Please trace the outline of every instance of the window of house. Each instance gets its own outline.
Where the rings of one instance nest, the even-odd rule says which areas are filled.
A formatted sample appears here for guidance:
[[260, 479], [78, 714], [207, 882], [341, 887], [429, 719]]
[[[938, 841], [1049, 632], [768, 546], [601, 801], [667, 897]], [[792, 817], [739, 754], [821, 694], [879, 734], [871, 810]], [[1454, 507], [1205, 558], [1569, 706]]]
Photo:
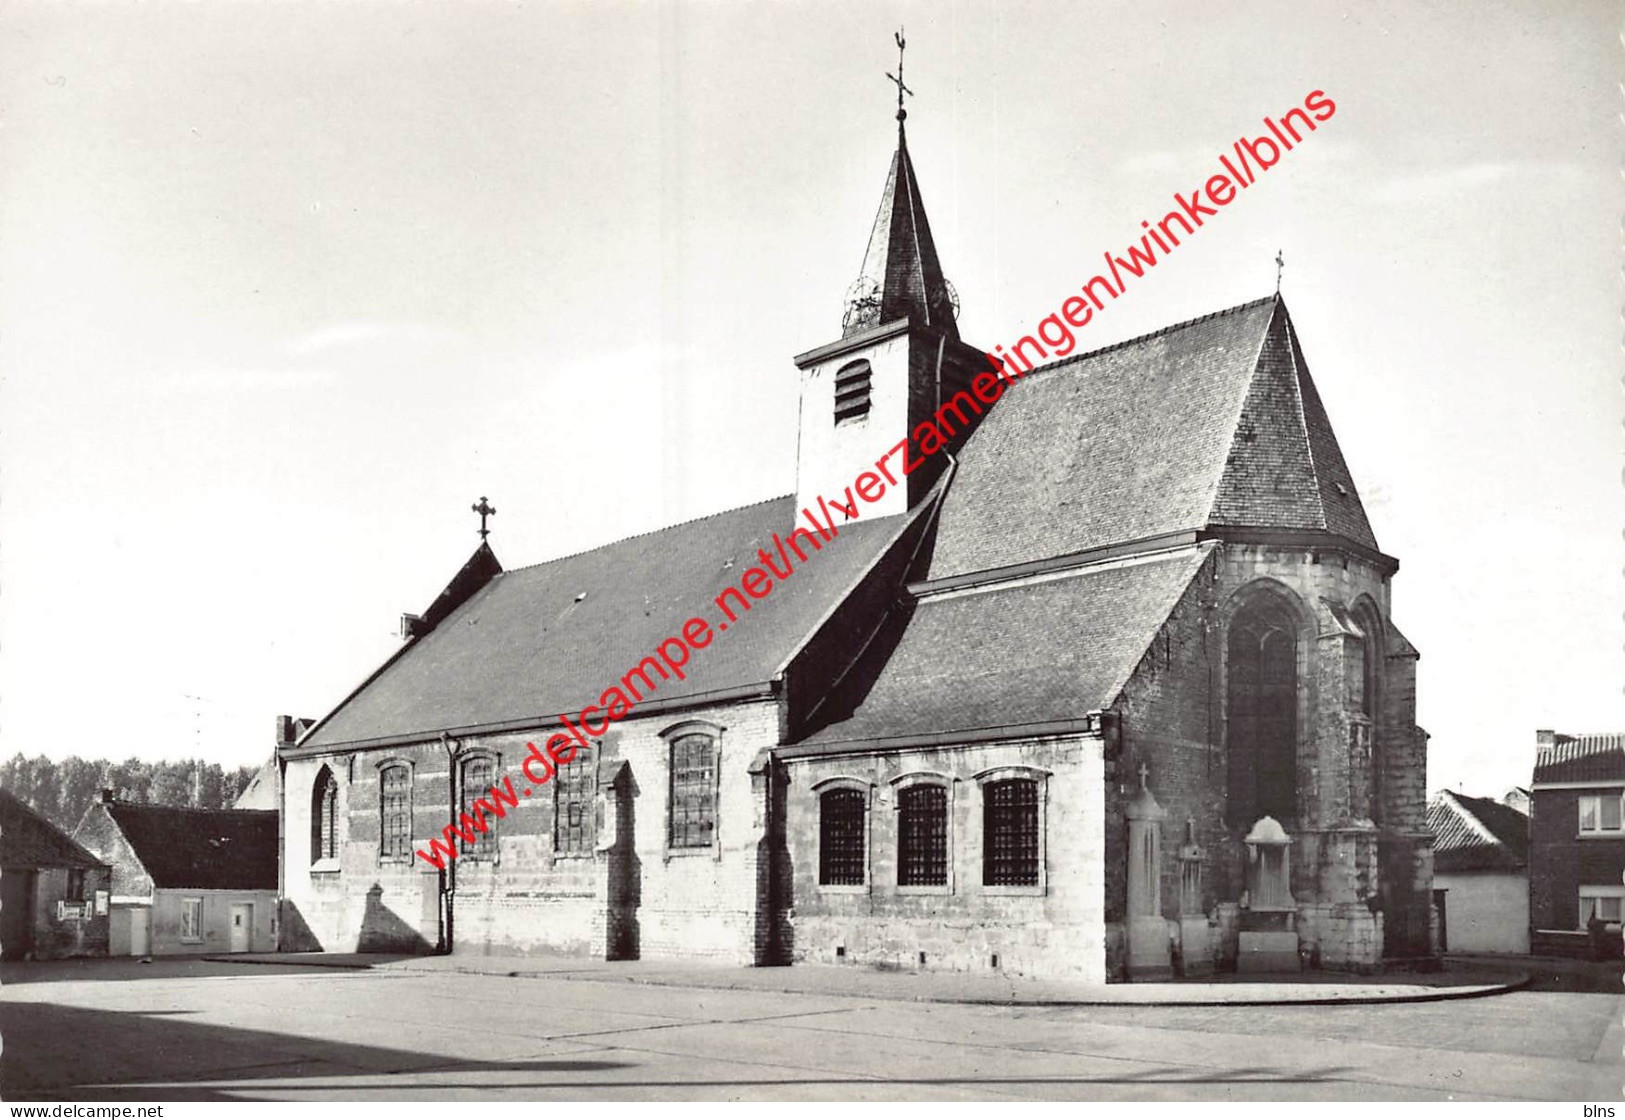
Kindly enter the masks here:
[[820, 797], [819, 881], [821, 885], [863, 885], [866, 880], [866, 850], [865, 833], [867, 794], [862, 789], [838, 788], [824, 792]]
[[1618, 833], [1625, 829], [1622, 825], [1622, 795], [1620, 791], [1611, 791], [1603, 794], [1583, 795], [1578, 798], [1579, 832], [1583, 834], [1608, 833]]
[[201, 941], [203, 937], [203, 900], [199, 898], [183, 898], [182, 903], [180, 940], [185, 941]]
[[472, 833], [473, 839], [460, 839], [462, 855], [477, 859], [490, 859], [495, 857], [497, 849], [495, 833], [496, 817], [483, 806], [477, 814], [474, 808], [475, 802], [483, 800], [490, 804], [489, 792], [494, 781], [496, 768], [494, 758], [486, 755], [475, 755], [464, 760], [460, 767], [461, 811], [472, 823], [483, 817], [486, 826], [483, 830], [464, 824], [464, 833]]
[[670, 788], [670, 822], [669, 845], [672, 849], [712, 847], [716, 827], [717, 771], [716, 741], [710, 734], [690, 733], [679, 736], [671, 743]]
[[898, 794], [898, 882], [899, 886], [934, 886], [947, 884], [947, 788], [933, 784], [917, 784], [901, 789]]
[[412, 835], [412, 777], [410, 768], [404, 762], [386, 765], [380, 773], [380, 793], [381, 855], [387, 858], [407, 858], [411, 855]]
[[313, 787], [311, 821], [312, 834], [311, 849], [311, 863], [338, 858], [338, 783], [331, 771], [324, 766], [319, 774]]
[[554, 844], [555, 852], [562, 855], [592, 854], [595, 846], [594, 791], [594, 764], [579, 755], [574, 761], [558, 767], [555, 782], [555, 807]]
[[69, 901], [82, 901], [85, 897], [85, 871], [81, 869], [68, 869], [67, 876], [65, 899]]
[[1592, 887], [1581, 886], [1579, 890], [1579, 929], [1586, 929], [1593, 916], [1607, 923], [1620, 924], [1625, 917], [1625, 888], [1612, 886]]
[[983, 788], [983, 884], [993, 886], [1036, 886], [1039, 882], [1039, 836], [1038, 783], [1031, 779], [1010, 779], [987, 783]]
[[837, 424], [867, 415], [870, 410], [871, 367], [867, 361], [857, 361], [847, 365], [836, 373], [834, 384], [834, 419]]

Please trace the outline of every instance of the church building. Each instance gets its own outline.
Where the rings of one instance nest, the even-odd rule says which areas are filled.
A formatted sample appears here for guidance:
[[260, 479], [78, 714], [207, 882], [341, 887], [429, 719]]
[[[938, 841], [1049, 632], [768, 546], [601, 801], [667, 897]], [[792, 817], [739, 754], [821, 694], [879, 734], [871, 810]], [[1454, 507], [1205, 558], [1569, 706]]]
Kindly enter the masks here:
[[674, 678], [659, 686], [440, 867], [416, 854], [509, 774], [542, 742], [692, 617], [719, 618], [718, 596], [782, 539], [989, 369], [985, 352], [961, 340], [899, 115], [898, 141], [863, 265], [834, 338], [795, 357], [801, 389], [797, 492], [529, 567], [505, 570], [485, 539], [423, 615], [406, 617], [401, 648], [333, 711], [310, 727], [282, 721], [282, 948], [581, 954], [604, 958], [702, 958], [756, 965], [847, 964], [1106, 980], [1234, 970], [1373, 969], [1433, 955], [1432, 840], [1425, 819], [1425, 733], [1415, 725], [1416, 652], [1392, 621], [1390, 586], [1399, 563], [1379, 548], [1279, 293], [1034, 369], [958, 426], [947, 446], [850, 521]]

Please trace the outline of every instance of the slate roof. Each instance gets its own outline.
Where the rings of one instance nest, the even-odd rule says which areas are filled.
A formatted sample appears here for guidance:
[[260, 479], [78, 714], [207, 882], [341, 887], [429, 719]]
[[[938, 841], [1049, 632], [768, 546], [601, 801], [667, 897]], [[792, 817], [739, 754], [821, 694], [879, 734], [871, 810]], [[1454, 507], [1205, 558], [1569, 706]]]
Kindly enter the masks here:
[[964, 446], [957, 477], [945, 500], [930, 579], [944, 578], [1209, 527], [1326, 530], [1374, 550], [1378, 548], [1280, 297], [1271, 296], [1035, 370], [1009, 389]]
[[[787, 496], [698, 519], [538, 565], [497, 574], [428, 633], [410, 643], [368, 683], [302, 739], [298, 746], [322, 748], [424, 736], [442, 730], [552, 723], [559, 713], [577, 713], [694, 616], [720, 621], [714, 598], [755, 564], [759, 548], [774, 553], [773, 533], [788, 536], [797, 515], [793, 498]], [[652, 700], [682, 699], [768, 682], [913, 515], [851, 522], [772, 592], [692, 659], [686, 681], [662, 681]]]
[[34, 810], [9, 790], [0, 787], [0, 868], [13, 869], [65, 868], [76, 869], [108, 869], [109, 865], [98, 858]]
[[208, 810], [114, 802], [105, 807], [158, 888], [276, 890], [278, 886], [278, 812], [251, 810]]
[[1599, 780], [1625, 780], [1625, 733], [1576, 735], [1557, 734], [1552, 749], [1538, 749], [1533, 779], [1534, 784]]
[[924, 598], [915, 608], [900, 639], [878, 671], [863, 675], [874, 682], [861, 695], [838, 698], [840, 716], [809, 736], [788, 755], [835, 750], [841, 745], [1078, 720], [1111, 704], [1214, 546], [1205, 544], [1158, 556], [1106, 563], [1051, 578]]
[[1442, 871], [1515, 870], [1527, 866], [1529, 821], [1525, 814], [1491, 799], [1472, 797], [1445, 790], [1428, 807], [1428, 828], [1435, 833], [1435, 870]]
[[876, 286], [864, 307], [850, 308], [842, 329], [845, 338], [879, 324], [909, 317], [956, 340], [959, 336], [951, 297], [941, 269], [902, 126], [899, 121], [899, 139], [870, 238], [859, 282], [869, 281]]

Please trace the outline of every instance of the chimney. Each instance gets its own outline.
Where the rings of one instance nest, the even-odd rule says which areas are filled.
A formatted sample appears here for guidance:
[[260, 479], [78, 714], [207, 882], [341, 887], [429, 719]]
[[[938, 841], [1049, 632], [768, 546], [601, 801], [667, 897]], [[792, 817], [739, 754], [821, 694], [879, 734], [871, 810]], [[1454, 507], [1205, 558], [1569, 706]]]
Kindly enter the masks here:
[[103, 788], [100, 792], [100, 801], [105, 804], [109, 804], [115, 802], [115, 791], [110, 788]]
[[1556, 744], [1556, 734], [1554, 730], [1541, 729], [1536, 731], [1537, 749], [1537, 755], [1552, 751]]
[[303, 734], [314, 725], [314, 719], [293, 717], [289, 715], [277, 715], [276, 720], [276, 747], [280, 749], [293, 746]]

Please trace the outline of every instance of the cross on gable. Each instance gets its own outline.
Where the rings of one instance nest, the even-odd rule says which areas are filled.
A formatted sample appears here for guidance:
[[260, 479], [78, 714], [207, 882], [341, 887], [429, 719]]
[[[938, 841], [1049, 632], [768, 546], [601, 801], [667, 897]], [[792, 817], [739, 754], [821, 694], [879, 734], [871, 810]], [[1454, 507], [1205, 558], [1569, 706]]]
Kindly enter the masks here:
[[478, 531], [483, 542], [488, 537], [489, 531], [487, 524], [487, 518], [497, 512], [496, 508], [489, 505], [488, 500], [485, 496], [481, 496], [478, 503], [471, 506], [472, 511], [480, 515], [480, 527]]

